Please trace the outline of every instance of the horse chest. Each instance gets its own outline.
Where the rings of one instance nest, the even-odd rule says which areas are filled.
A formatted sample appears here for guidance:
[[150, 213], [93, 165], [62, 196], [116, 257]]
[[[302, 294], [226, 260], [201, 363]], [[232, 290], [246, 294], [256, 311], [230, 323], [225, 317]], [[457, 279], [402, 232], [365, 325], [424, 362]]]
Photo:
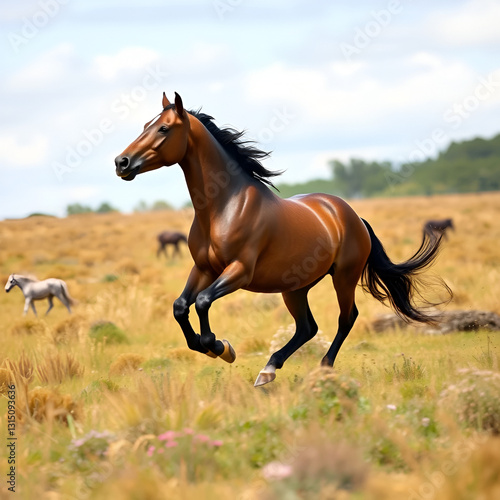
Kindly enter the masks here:
[[217, 245], [209, 244], [200, 249], [194, 257], [195, 262], [197, 266], [201, 269], [203, 269], [215, 274], [218, 275], [227, 267], [228, 263], [221, 250]]

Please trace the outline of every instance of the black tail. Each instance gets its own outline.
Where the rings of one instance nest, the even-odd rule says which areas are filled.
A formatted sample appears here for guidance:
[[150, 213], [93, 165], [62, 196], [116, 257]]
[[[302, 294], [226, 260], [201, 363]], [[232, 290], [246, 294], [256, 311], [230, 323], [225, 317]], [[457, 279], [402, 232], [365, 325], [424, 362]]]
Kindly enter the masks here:
[[[386, 254], [382, 244], [375, 234], [369, 223], [363, 220], [371, 239], [372, 248], [362, 275], [362, 287], [375, 298], [381, 302], [388, 300], [399, 316], [406, 320], [412, 320], [424, 323], [434, 323], [437, 319], [435, 315], [427, 315], [418, 308], [415, 303], [415, 298], [419, 297], [424, 307], [435, 306], [446, 301], [434, 303], [423, 298], [419, 291], [419, 272], [430, 266], [434, 261], [438, 254], [442, 237], [437, 238], [424, 233], [422, 244], [415, 254], [408, 261], [398, 264], [393, 263]], [[442, 286], [446, 289], [449, 299], [452, 297], [452, 292], [446, 284], [441, 281]]]

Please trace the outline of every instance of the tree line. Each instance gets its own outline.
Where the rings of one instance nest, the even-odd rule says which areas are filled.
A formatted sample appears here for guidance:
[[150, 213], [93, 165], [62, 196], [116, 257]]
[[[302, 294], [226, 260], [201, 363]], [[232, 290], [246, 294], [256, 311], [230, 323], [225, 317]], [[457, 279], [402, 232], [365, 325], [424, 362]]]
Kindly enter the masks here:
[[477, 138], [461, 142], [452, 142], [447, 149], [434, 158], [420, 162], [397, 165], [391, 162], [372, 162], [354, 158], [345, 163], [338, 160], [331, 160], [329, 164], [331, 175], [331, 179], [319, 179], [300, 184], [279, 184], [280, 195], [286, 197], [301, 193], [312, 192], [325, 192], [349, 198], [380, 197], [458, 193], [500, 190], [500, 134], [490, 139]]
[[[95, 209], [88, 205], [85, 205], [78, 203], [69, 204], [66, 209], [67, 216], [88, 213], [102, 213], [119, 212], [119, 210], [107, 202], [103, 202]], [[167, 202], [162, 200], [158, 200], [149, 204], [142, 200], [135, 205], [134, 212], [156, 211], [161, 210], [173, 210], [172, 205]]]

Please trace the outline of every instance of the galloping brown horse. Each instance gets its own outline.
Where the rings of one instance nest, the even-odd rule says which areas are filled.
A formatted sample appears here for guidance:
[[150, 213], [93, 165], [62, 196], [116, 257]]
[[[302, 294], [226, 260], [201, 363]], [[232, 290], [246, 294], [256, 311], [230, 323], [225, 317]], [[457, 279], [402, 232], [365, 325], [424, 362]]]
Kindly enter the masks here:
[[[361, 277], [364, 288], [380, 301], [388, 300], [402, 318], [425, 322], [433, 321], [415, 305], [414, 296], [418, 294], [416, 274], [432, 263], [437, 254], [440, 240], [430, 239], [425, 235], [419, 250], [406, 262], [397, 265], [391, 262], [369, 224], [360, 218], [346, 202], [337, 197], [325, 194], [310, 194], [281, 199], [269, 189], [270, 178], [278, 174], [267, 169], [258, 161], [268, 155], [241, 139], [242, 133], [229, 129], [218, 129], [211, 116], [186, 110], [178, 93], [172, 105], [163, 93], [163, 112], [145, 125], [143, 133], [115, 159], [117, 176], [130, 182], [139, 174], [178, 163], [183, 171], [194, 207], [195, 214], [188, 241], [194, 264], [184, 290], [174, 304], [174, 314], [191, 349], [230, 362], [235, 361], [235, 352], [227, 340], [217, 340], [209, 324], [209, 309], [214, 301], [239, 289], [268, 293], [280, 292], [296, 323], [296, 333], [285, 346], [273, 354], [255, 382], [255, 387], [271, 382], [288, 357], [316, 334], [318, 328], [309, 308], [307, 296], [310, 289], [328, 274], [332, 277], [340, 308], [338, 331], [332, 344], [322, 361], [323, 365], [332, 366], [341, 346], [354, 324], [358, 313], [355, 303], [355, 288]], [[200, 322], [200, 334], [195, 333], [189, 320], [189, 308], [194, 303]]]

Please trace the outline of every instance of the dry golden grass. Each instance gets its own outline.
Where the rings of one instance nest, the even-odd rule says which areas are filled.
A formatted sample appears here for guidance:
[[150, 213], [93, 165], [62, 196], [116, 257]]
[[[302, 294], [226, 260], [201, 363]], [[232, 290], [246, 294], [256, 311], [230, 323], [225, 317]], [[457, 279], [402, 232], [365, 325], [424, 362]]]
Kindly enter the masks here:
[[26, 404], [19, 409], [17, 417], [20, 422], [28, 422], [32, 419], [38, 422], [42, 422], [46, 420], [51, 422], [55, 421], [67, 423], [70, 416], [77, 421], [81, 416], [81, 404], [74, 401], [70, 394], [60, 394], [58, 390], [41, 387], [38, 387], [28, 392]]
[[8, 387], [15, 381], [14, 377], [12, 373], [9, 369], [5, 368], [0, 368], [0, 394], [6, 394], [8, 390]]
[[[192, 211], [91, 215], [59, 219], [42, 217], [0, 222], [0, 277], [5, 280], [13, 272], [65, 279], [77, 303], [71, 316], [56, 299], [49, 317], [22, 316], [23, 298], [18, 288], [0, 295], [0, 389], [14, 380], [19, 424], [17, 431], [19, 498], [67, 498], [77, 493], [83, 498], [175, 498], [198, 499], [333, 498], [352, 499], [497, 498], [500, 471], [497, 439], [476, 419], [461, 423], [459, 406], [441, 407], [442, 390], [461, 383], [463, 369], [500, 372], [500, 334], [483, 332], [432, 336], [399, 331], [374, 334], [370, 321], [388, 309], [358, 290], [357, 303], [361, 315], [340, 353], [333, 373], [317, 369], [324, 347], [320, 338], [286, 363], [273, 384], [254, 390], [254, 378], [268, 360], [270, 347], [283, 343], [292, 319], [279, 297], [237, 292], [216, 302], [211, 309], [211, 324], [218, 337], [229, 339], [239, 355], [233, 366], [190, 351], [172, 313], [172, 303], [182, 290], [192, 263], [185, 246], [175, 259], [156, 258], [156, 234], [165, 228], [189, 232]], [[428, 219], [452, 217], [457, 231], [450, 232], [432, 273], [441, 276], [456, 294], [447, 308], [489, 310], [500, 314], [500, 193], [387, 199], [357, 200], [352, 203], [358, 214], [369, 221], [394, 261], [406, 260], [419, 247], [423, 223]], [[158, 455], [148, 456], [148, 447], [165, 431], [179, 432], [186, 428], [223, 444], [208, 455], [186, 455], [179, 447], [165, 450], [169, 464], [177, 464], [177, 474], [167, 474]], [[338, 309], [331, 280], [326, 279], [310, 292], [310, 305], [325, 339], [331, 342], [336, 329]], [[72, 452], [92, 430], [111, 432], [107, 456]], [[88, 335], [95, 324], [114, 324], [127, 342], [97, 341]], [[276, 461], [298, 471], [288, 478], [272, 480], [265, 477], [265, 466]], [[184, 465], [187, 456], [201, 460], [197, 467], [206, 474], [193, 482]], [[6, 398], [0, 399], [0, 441], [5, 442]], [[5, 472], [5, 448], [0, 454], [0, 474]], [[485, 402], [495, 390], [485, 384]], [[194, 308], [191, 315], [195, 330], [199, 325]], [[205, 472], [203, 460], [211, 465]]]
[[117, 359], [112, 363], [109, 369], [110, 375], [123, 375], [130, 372], [136, 371], [145, 360], [144, 356], [134, 353], [124, 353], [119, 355]]
[[82, 377], [85, 371], [85, 367], [70, 353], [66, 353], [63, 355], [57, 351], [55, 354], [45, 356], [42, 362], [38, 363], [36, 370], [38, 377], [43, 384], [61, 384], [66, 378]]
[[20, 377], [25, 380], [28, 384], [32, 382], [34, 378], [34, 374], [35, 370], [34, 366], [31, 360], [23, 350], [17, 362], [7, 359], [1, 364], [10, 370], [15, 378], [19, 378]]

